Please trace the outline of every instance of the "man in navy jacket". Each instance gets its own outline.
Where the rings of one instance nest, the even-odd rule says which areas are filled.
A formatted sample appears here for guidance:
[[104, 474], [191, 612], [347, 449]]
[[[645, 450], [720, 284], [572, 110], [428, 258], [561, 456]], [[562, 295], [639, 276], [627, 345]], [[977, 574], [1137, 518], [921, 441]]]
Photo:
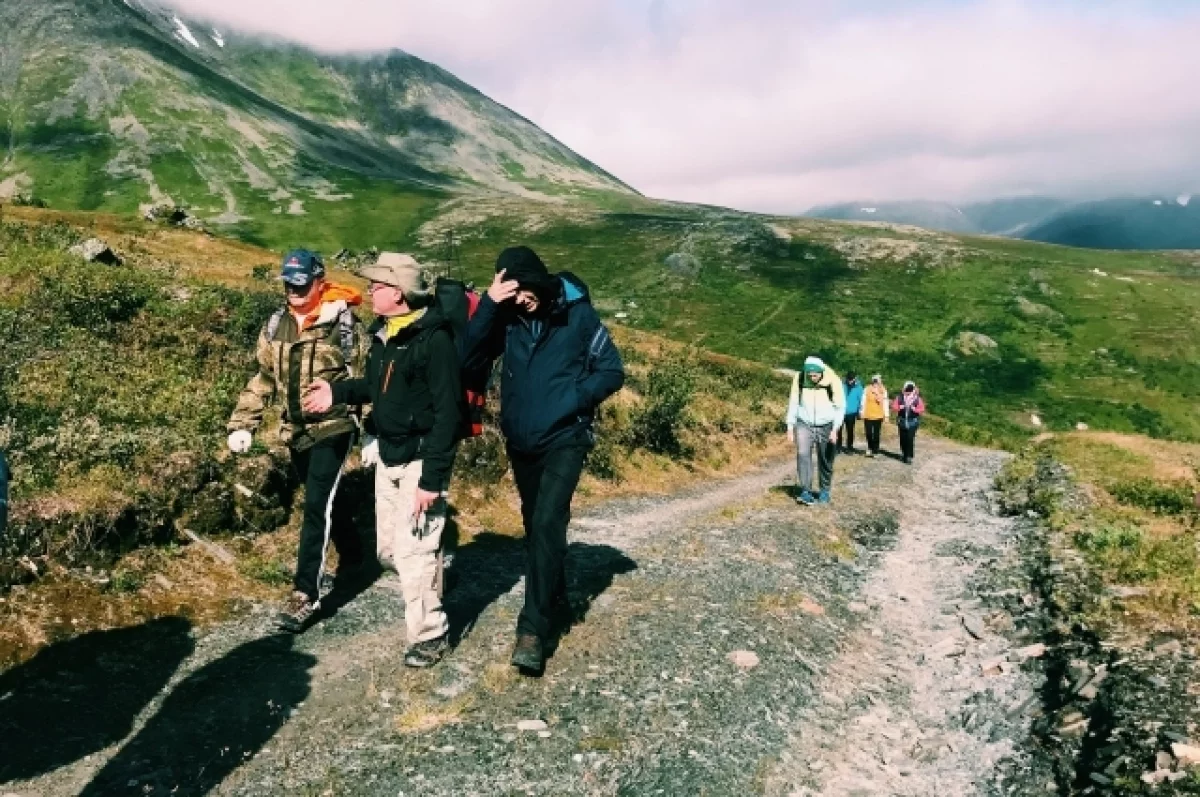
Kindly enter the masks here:
[[624, 380], [623, 365], [607, 331], [591, 305], [586, 285], [568, 271], [552, 276], [538, 256], [528, 246], [504, 249], [496, 264], [496, 277], [469, 324], [464, 341], [464, 369], [486, 367], [503, 354], [501, 385], [501, 424], [521, 501], [527, 551], [525, 603], [517, 623], [517, 639], [512, 658], [513, 665], [533, 673], [544, 668], [545, 645], [552, 632], [554, 611], [567, 608], [565, 575], [566, 537], [571, 501], [587, 455], [594, 443], [593, 422], [598, 405], [621, 388]]

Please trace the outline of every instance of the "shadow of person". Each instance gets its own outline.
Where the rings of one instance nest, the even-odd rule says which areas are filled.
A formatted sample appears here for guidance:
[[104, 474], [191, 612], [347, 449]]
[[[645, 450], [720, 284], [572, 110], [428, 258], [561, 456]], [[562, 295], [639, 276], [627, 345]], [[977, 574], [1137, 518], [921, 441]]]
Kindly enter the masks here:
[[480, 616], [486, 609], [515, 586], [524, 574], [525, 564], [525, 539], [484, 531], [466, 543], [453, 548], [453, 563], [445, 575], [448, 588], [443, 598], [443, 607], [449, 623], [449, 637], [451, 645], [457, 645], [472, 629]]
[[575, 542], [569, 545], [566, 571], [567, 585], [566, 603], [561, 605], [555, 624], [555, 630], [546, 645], [546, 659], [551, 658], [556, 652], [563, 638], [577, 625], [582, 624], [597, 598], [608, 590], [616, 576], [637, 570], [637, 564], [622, 551], [607, 545], [599, 545]]
[[29, 661], [0, 674], [0, 783], [34, 777], [71, 763], [114, 744], [128, 735], [138, 714], [156, 697], [194, 648], [190, 622], [180, 617], [167, 617], [131, 627], [86, 633], [43, 649]]
[[293, 650], [294, 638], [289, 635], [275, 635], [246, 643], [183, 679], [143, 728], [103, 768], [80, 794], [89, 797], [129, 793], [185, 795], [204, 795], [220, 784], [233, 771], [260, 750], [286, 722], [291, 712], [310, 692], [310, 670], [317, 662], [313, 656]]

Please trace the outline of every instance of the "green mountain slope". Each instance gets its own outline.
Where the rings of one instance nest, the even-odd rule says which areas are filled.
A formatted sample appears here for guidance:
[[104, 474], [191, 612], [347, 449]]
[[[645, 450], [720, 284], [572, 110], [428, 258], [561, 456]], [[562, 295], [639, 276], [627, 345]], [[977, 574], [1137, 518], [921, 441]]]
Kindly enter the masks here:
[[1190, 197], [1169, 198], [1119, 199], [1078, 205], [1054, 214], [1023, 234], [1026, 239], [1073, 246], [1104, 249], [1200, 249], [1200, 204], [1192, 202]]
[[1200, 309], [1200, 257], [1192, 254], [1100, 252], [996, 238], [965, 237], [882, 224], [868, 226], [663, 205], [634, 212], [608, 212], [587, 208], [556, 208], [501, 201], [448, 203], [421, 229], [419, 237], [432, 257], [448, 229], [460, 236], [464, 273], [485, 281], [498, 249], [515, 241], [532, 245], [556, 268], [574, 270], [590, 282], [605, 314], [612, 320], [665, 334], [700, 347], [795, 369], [809, 353], [819, 354], [840, 371], [881, 372], [893, 390], [909, 378], [921, 383], [942, 430], [964, 439], [1009, 445], [1043, 429], [1068, 430], [1083, 422], [1093, 429], [1140, 432], [1157, 437], [1200, 440], [1200, 418], [1193, 409], [1200, 394], [1200, 338], [1193, 321]]
[[321, 213], [321, 228], [338, 230], [344, 245], [355, 245], [358, 231], [389, 221], [394, 230], [417, 219], [430, 200], [449, 191], [499, 191], [538, 199], [601, 192], [634, 196], [632, 190], [525, 120], [437, 67], [400, 51], [360, 58], [323, 56], [296, 46], [247, 38], [179, 17], [173, 12], [135, 0], [6, 0], [0, 6], [0, 197], [29, 193], [56, 207], [130, 212], [147, 203], [170, 202], [186, 205], [209, 223], [243, 237], [279, 244], [312, 228], [308, 214]]

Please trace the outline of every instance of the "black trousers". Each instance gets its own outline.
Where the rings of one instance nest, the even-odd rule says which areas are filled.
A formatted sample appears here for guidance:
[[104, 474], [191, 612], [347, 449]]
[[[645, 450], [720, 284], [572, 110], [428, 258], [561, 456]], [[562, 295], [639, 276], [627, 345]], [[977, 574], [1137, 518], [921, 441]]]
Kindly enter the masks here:
[[864, 425], [868, 449], [873, 453], [879, 453], [883, 420], [865, 420]]
[[855, 433], [855, 427], [858, 416], [857, 414], [846, 414], [844, 417], [844, 423], [839, 429], [836, 436], [836, 443], [838, 448], [843, 448], [843, 435], [845, 438], [845, 449], [852, 449], [854, 445]]
[[907, 426], [899, 423], [898, 428], [902, 456], [910, 460], [914, 458], [915, 454], [915, 438], [920, 424], [915, 424], [911, 426]]
[[583, 468], [589, 448], [585, 445], [570, 445], [552, 449], [540, 454], [527, 454], [509, 449], [509, 456], [521, 501], [526, 543], [526, 580], [525, 602], [517, 623], [517, 634], [532, 634], [545, 641], [551, 634], [556, 604], [565, 604], [567, 596], [565, 570], [567, 547], [567, 530], [571, 514], [571, 502]]
[[303, 451], [292, 451], [292, 464], [298, 479], [305, 486], [305, 499], [294, 583], [294, 589], [315, 601], [319, 596], [319, 585], [325, 570], [327, 549], [331, 540], [335, 543], [342, 565], [358, 565], [362, 559], [362, 544], [353, 521], [353, 510], [345, 500], [337, 501], [337, 490], [343, 467], [354, 438], [352, 432], [323, 440]]

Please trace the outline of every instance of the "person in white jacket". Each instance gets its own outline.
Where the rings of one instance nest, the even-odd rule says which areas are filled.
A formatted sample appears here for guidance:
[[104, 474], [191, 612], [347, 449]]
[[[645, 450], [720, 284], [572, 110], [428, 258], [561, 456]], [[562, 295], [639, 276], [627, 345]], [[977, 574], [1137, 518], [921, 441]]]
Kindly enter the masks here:
[[[798, 480], [800, 491], [797, 501], [805, 505], [829, 503], [835, 455], [833, 439], [844, 420], [846, 404], [842, 379], [818, 357], [811, 356], [806, 359], [802, 370], [793, 380], [786, 421], [789, 439], [796, 444]], [[819, 478], [819, 495], [814, 499], [812, 492], [812, 449], [816, 448]]]

